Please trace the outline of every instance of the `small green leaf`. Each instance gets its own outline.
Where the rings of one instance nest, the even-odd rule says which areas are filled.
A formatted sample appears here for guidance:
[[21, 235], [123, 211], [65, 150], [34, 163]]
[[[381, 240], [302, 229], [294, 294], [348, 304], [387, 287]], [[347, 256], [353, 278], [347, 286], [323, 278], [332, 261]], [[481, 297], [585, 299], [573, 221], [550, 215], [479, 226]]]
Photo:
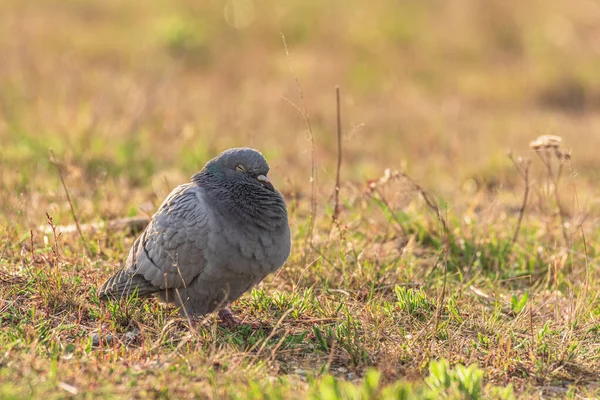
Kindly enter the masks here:
[[527, 302], [529, 295], [529, 291], [527, 291], [519, 298], [513, 294], [510, 301], [511, 303], [511, 308], [514, 312], [518, 314], [519, 313], [523, 310]]

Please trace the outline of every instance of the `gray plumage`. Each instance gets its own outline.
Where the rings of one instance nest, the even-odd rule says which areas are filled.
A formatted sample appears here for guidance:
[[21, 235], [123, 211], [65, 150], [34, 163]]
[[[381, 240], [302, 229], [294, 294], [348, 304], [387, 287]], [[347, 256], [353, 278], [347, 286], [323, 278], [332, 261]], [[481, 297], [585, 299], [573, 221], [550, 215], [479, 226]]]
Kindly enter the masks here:
[[248, 148], [233, 148], [225, 151], [207, 163], [203, 169], [192, 177], [191, 182], [176, 187], [162, 204], [143, 233], [134, 242], [123, 269], [107, 280], [98, 291], [100, 299], [127, 297], [135, 292], [139, 297], [157, 293], [164, 300], [180, 306], [183, 314], [198, 316], [209, 313], [234, 301], [245, 292], [282, 266], [290, 254], [291, 240], [286, 207], [282, 196], [266, 178], [269, 167], [261, 152]]

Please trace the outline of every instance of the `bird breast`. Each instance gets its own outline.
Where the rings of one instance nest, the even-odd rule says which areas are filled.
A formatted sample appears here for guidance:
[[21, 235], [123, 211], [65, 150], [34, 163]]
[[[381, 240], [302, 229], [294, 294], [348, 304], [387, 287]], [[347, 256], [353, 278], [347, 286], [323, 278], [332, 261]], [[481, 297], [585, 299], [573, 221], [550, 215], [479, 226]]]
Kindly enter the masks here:
[[220, 223], [219, 218], [214, 218], [215, 223], [210, 228], [208, 244], [208, 250], [211, 254], [206, 259], [211, 260], [219, 260], [219, 265], [210, 266], [219, 270], [214, 272], [218, 273], [224, 278], [230, 276], [239, 279], [262, 280], [265, 276], [278, 270], [289, 256], [291, 244], [289, 226], [286, 224], [276, 231], [272, 232], [254, 227], [237, 226], [233, 229], [222, 228], [226, 226], [231, 226], [231, 224]]

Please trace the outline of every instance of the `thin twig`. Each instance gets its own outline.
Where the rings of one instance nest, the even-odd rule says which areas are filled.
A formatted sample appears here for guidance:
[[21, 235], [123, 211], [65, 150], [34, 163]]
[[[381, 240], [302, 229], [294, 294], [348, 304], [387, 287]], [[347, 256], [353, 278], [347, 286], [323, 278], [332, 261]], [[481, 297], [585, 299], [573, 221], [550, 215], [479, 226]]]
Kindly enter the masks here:
[[553, 193], [559, 215], [562, 232], [566, 247], [570, 247], [570, 241], [568, 231], [566, 226], [567, 218], [564, 208], [560, 199], [560, 194], [558, 188], [562, 172], [563, 162], [563, 156], [568, 160], [570, 157], [567, 152], [566, 154], [561, 153], [559, 149], [556, 149], [555, 153], [559, 163], [558, 169], [556, 174], [554, 174], [552, 166], [551, 155], [549, 149], [543, 149], [541, 150], [535, 150], [546, 170], [547, 174], [547, 193], [550, 193], [550, 183], [553, 183]]
[[89, 248], [86, 240], [81, 229], [77, 216], [65, 182], [59, 164], [56, 160], [55, 154], [51, 148], [50, 150], [51, 158], [50, 162], [55, 165], [59, 175], [60, 180], [67, 198], [68, 202], [70, 206], [71, 213], [77, 228], [77, 230], [88, 254], [90, 257], [92, 253]]
[[6, 237], [6, 241], [1, 254], [0, 255], [0, 261], [3, 259], [9, 246], [10, 241], [10, 237], [12, 234], [14, 229], [15, 229], [13, 224], [8, 231]]
[[336, 89], [336, 100], [337, 122], [337, 142], [338, 146], [337, 163], [336, 175], [334, 201], [334, 208], [332, 218], [334, 221], [338, 221], [339, 209], [339, 200], [340, 180], [342, 161], [342, 136], [341, 115], [340, 94], [340, 90], [339, 85]]
[[447, 285], [448, 263], [449, 239], [449, 233], [444, 219], [440, 218], [441, 225], [444, 231], [442, 233], [443, 249], [444, 274], [442, 291], [440, 296], [438, 299], [438, 306], [436, 311], [434, 327], [434, 332], [437, 332], [439, 326], [439, 322], [444, 305]]
[[331, 345], [331, 349], [329, 353], [328, 359], [326, 364], [325, 371], [329, 371], [333, 362], [335, 357], [336, 345], [337, 341], [333, 340]]
[[260, 344], [262, 344], [261, 345], [256, 354], [257, 358], [261, 353], [267, 344], [270, 339], [276, 334], [277, 330], [279, 327], [283, 322], [288, 315], [293, 311], [293, 308], [290, 308], [284, 312], [265, 340], [261, 342], [258, 342], [253, 346], [249, 349], [247, 353], [252, 353], [256, 347]]
[[390, 172], [388, 168], [385, 176], [378, 181], [380, 182], [374, 182], [369, 185], [370, 195], [373, 193], [377, 194], [382, 202], [390, 212], [391, 216], [398, 224], [403, 233], [408, 234], [396, 216], [388, 202], [386, 200], [379, 188], [382, 183], [386, 182], [390, 179], [397, 179], [402, 178], [409, 182], [415, 191], [421, 195], [429, 209], [434, 212], [435, 215], [443, 230], [441, 237], [446, 237], [450, 241], [451, 232], [449, 230], [446, 221], [441, 214], [438, 204], [429, 193], [405, 172], [403, 170]]
[[529, 324], [531, 340], [531, 344], [533, 345], [534, 341], [533, 320], [533, 305], [532, 296], [533, 298], [532, 288], [533, 282], [531, 274], [529, 277]]
[[526, 209], [530, 187], [529, 182], [529, 168], [532, 160], [528, 158], [524, 160], [520, 158], [516, 161], [512, 153], [509, 153], [509, 157], [519, 172], [524, 181], [524, 190], [522, 202], [521, 206], [519, 210], [519, 214], [517, 224], [515, 228], [511, 242], [510, 248], [512, 249], [517, 241], [521, 226], [522, 222]]
[[35, 262], [34, 247], [34, 237], [33, 230], [30, 230], [30, 244], [31, 260], [31, 264], [32, 266]]
[[408, 233], [400, 220], [383, 194], [381, 190], [377, 187], [375, 187], [374, 192], [378, 195], [381, 202], [386, 207], [389, 212], [391, 217], [396, 223], [400, 229], [400, 233], [405, 236], [408, 236]]
[[[430, 194], [404, 171], [396, 171], [390, 174], [390, 177], [397, 179], [401, 177], [411, 184], [411, 185], [421, 196], [431, 211], [433, 211], [440, 225], [441, 231], [443, 263], [444, 263], [444, 277], [442, 291], [438, 299], [438, 307], [435, 315], [433, 328], [436, 333], [439, 326], [439, 322], [445, 299], [447, 287], [448, 261], [448, 257], [450, 248], [451, 232], [449, 231], [446, 219], [442, 214], [437, 203]], [[380, 198], [384, 199], [376, 184], [373, 188]], [[395, 215], [385, 200], [382, 200], [391, 213], [393, 218]], [[437, 260], [435, 265], [431, 272], [437, 268]], [[399, 226], [404, 229], [400, 223]], [[432, 322], [430, 321], [427, 326]]]
[[281, 338], [273, 348], [269, 357], [269, 361], [274, 361], [276, 356], [277, 352], [280, 348], [285, 342], [290, 333], [290, 329], [286, 329], [284, 333], [281, 337]]
[[308, 234], [306, 238], [305, 249], [308, 247], [312, 248], [317, 205], [316, 194], [316, 172], [315, 149], [314, 136], [309, 115], [305, 105], [304, 95], [298, 79], [293, 68], [285, 37], [281, 32], [282, 41], [288, 62], [289, 68], [294, 78], [301, 103], [301, 108], [288, 99], [286, 99], [289, 103], [295, 106], [302, 116], [307, 126], [311, 148], [311, 174], [310, 178], [311, 188], [311, 211]]
[[[58, 266], [59, 260], [58, 262], [59, 254], [59, 247], [58, 236], [56, 232], [56, 227], [54, 224], [53, 219], [47, 212], [46, 215], [48, 223], [52, 230], [54, 240], [54, 244], [52, 248], [53, 252], [53, 260], [55, 272], [58, 272]], [[30, 232], [31, 243], [32, 251], [31, 249], [33, 259], [33, 235], [31, 230]], [[34, 261], [32, 258], [32, 264]]]
[[450, 233], [445, 220], [442, 216], [438, 206], [436, 202], [426, 190], [422, 187], [413, 179], [409, 176], [405, 172], [401, 170], [399, 174], [410, 183], [413, 187], [422, 197], [428, 206], [435, 214], [443, 229], [445, 235], [449, 235]]
[[[587, 241], [583, 225], [585, 221], [584, 217], [578, 227], [581, 233], [584, 253], [585, 267], [585, 276], [583, 284], [583, 294], [579, 296], [577, 301], [576, 310], [580, 308], [585, 300], [589, 288], [590, 282], [590, 265], [589, 258]], [[574, 182], [572, 182], [574, 199], [578, 210], [581, 214], [581, 208], [577, 191], [577, 188]], [[570, 157], [568, 160], [571, 173], [570, 175], [573, 176], [573, 168]]]
[[567, 247], [571, 247], [570, 240], [566, 224], [567, 217], [561, 201], [558, 189], [558, 186], [563, 168], [563, 163], [561, 159], [560, 162], [557, 173], [555, 182], [554, 183], [554, 191], [555, 199], [559, 212], [560, 219], [563, 236]]

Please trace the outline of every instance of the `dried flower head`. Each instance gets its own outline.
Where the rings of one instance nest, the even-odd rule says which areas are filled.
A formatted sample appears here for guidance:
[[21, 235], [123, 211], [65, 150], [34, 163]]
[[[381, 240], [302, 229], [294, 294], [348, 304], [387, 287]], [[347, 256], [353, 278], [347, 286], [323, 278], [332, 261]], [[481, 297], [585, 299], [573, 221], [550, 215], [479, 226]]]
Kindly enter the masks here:
[[562, 141], [561, 137], [554, 135], [541, 135], [535, 141], [530, 142], [530, 146], [533, 150], [538, 151], [544, 149], [558, 149]]
[[384, 172], [384, 175], [379, 179], [379, 183], [381, 184], [385, 184], [391, 178], [392, 174], [392, 172], [390, 168], [386, 168]]
[[367, 189], [368, 192], [372, 192], [379, 187], [383, 187], [391, 180], [399, 178], [402, 174], [396, 170], [392, 170], [388, 167], [384, 172], [383, 176], [376, 180], [369, 180], [367, 183], [368, 188]]

